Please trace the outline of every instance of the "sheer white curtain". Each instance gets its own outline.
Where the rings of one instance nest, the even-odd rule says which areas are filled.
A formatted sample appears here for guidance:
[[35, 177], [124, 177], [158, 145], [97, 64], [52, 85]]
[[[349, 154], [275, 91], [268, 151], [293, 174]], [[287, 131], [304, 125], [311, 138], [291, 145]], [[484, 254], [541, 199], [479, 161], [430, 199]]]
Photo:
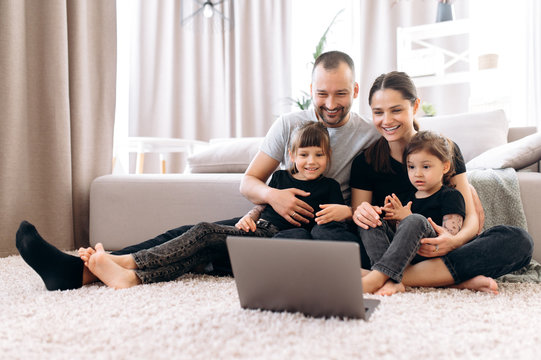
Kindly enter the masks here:
[[230, 20], [223, 20], [216, 12], [210, 20], [201, 12], [182, 23], [182, 18], [186, 18], [201, 5], [195, 0], [176, 0], [140, 1], [129, 2], [133, 16], [131, 26], [129, 86], [129, 136], [172, 137], [203, 140], [218, 137], [263, 136], [277, 115], [288, 109], [289, 105], [284, 99], [290, 96], [289, 27], [290, 21], [289, 0], [261, 1], [237, 0], [226, 0], [216, 7]]
[[536, 126], [541, 129], [541, 24], [541, 2], [534, 0], [529, 0], [529, 14], [527, 22], [528, 29], [527, 50], [527, 106], [526, 104], [527, 112], [528, 125]]
[[[400, 1], [393, 0], [377, 1], [366, 0], [356, 1], [352, 0], [352, 12], [358, 23], [356, 31], [359, 47], [356, 56], [361, 59], [358, 65], [360, 82], [359, 105], [361, 114], [370, 114], [370, 109], [368, 105], [368, 95], [370, 87], [376, 77], [383, 73], [397, 69], [396, 54], [397, 43], [396, 38], [396, 28], [414, 26], [434, 23], [436, 19], [437, 7], [437, 1], [416, 0]], [[420, 97], [436, 105], [440, 114], [458, 113], [468, 111], [469, 88], [465, 84], [440, 86], [436, 89], [430, 88], [418, 88]], [[455, 18], [460, 19], [468, 17], [468, 6], [463, 2], [455, 2]], [[446, 40], [453, 46], [452, 42], [457, 40]]]

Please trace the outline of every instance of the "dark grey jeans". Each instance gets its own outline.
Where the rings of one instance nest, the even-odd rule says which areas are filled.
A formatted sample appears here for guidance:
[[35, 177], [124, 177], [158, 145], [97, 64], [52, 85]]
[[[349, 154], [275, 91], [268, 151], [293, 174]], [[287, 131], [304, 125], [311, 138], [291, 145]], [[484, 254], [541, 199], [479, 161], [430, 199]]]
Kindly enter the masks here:
[[[529, 264], [533, 250], [533, 238], [524, 230], [515, 226], [498, 225], [487, 230], [457, 249], [441, 257], [453, 278], [456, 284], [460, 283], [479, 275], [496, 278], [520, 269]], [[386, 274], [396, 281], [400, 281], [406, 265], [428, 259], [415, 254], [420, 246], [419, 240], [424, 237], [432, 237], [436, 235], [415, 235], [410, 238], [397, 237], [402, 227], [410, 216], [402, 221], [398, 227], [395, 235], [387, 224], [370, 230], [359, 229], [360, 235], [366, 250], [373, 264], [373, 268]], [[426, 223], [433, 232], [431, 227], [423, 216], [418, 215], [411, 219], [412, 227], [418, 226], [419, 233], [427, 232]], [[385, 236], [388, 240], [385, 251]], [[404, 233], [408, 232], [404, 228]]]
[[183, 234], [160, 245], [147, 249], [141, 250], [132, 254], [139, 270], [135, 271], [142, 283], [148, 283], [172, 280], [188, 272], [198, 265], [210, 263], [214, 258], [226, 252], [226, 236], [272, 237], [280, 230], [267, 221], [259, 220], [256, 232], [246, 232], [231, 226], [205, 222], [198, 223]]
[[[395, 233], [387, 221], [382, 220], [382, 225], [375, 228], [370, 228], [367, 230], [360, 228], [359, 233], [364, 246], [372, 264], [372, 270], [376, 270], [388, 276], [393, 280], [397, 282], [401, 282], [403, 274], [407, 266], [413, 261], [420, 246], [420, 241], [422, 238], [435, 237], [436, 233], [428, 221], [424, 216], [417, 214], [412, 214], [401, 221], [398, 226]], [[427, 259], [417, 255], [416, 262]]]

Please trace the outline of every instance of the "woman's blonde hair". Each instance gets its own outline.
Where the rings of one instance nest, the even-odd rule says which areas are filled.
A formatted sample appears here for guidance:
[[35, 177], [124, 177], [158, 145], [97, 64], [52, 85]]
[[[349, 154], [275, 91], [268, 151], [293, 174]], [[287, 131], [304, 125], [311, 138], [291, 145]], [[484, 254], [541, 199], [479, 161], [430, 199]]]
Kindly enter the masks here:
[[410, 154], [425, 151], [433, 155], [443, 162], [449, 162], [450, 166], [449, 170], [443, 176], [443, 184], [450, 186], [450, 180], [455, 174], [454, 161], [453, 163], [454, 146], [452, 141], [445, 137], [430, 131], [420, 131], [414, 135], [405, 149], [403, 156], [403, 162], [407, 167], [407, 159]]
[[[324, 153], [327, 157], [327, 165], [325, 173], [330, 166], [331, 158], [331, 150], [329, 133], [326, 127], [319, 122], [308, 122], [303, 124], [294, 131], [290, 145], [290, 152], [294, 156], [299, 148], [310, 147], [321, 147]], [[289, 168], [290, 173], [294, 174], [298, 172], [294, 161]]]

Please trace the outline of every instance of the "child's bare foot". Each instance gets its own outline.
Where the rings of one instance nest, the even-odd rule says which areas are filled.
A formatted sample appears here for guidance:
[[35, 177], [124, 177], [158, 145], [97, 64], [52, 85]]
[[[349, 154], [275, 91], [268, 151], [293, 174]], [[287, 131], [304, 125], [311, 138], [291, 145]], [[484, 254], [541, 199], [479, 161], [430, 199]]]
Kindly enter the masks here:
[[495, 280], [489, 277], [480, 275], [473, 278], [456, 285], [450, 287], [461, 289], [467, 289], [480, 291], [495, 294], [499, 293], [497, 284]]
[[363, 277], [369, 274], [370, 274], [371, 271], [366, 269], [361, 268], [361, 276]]
[[126, 269], [116, 263], [105, 251], [101, 243], [97, 243], [96, 246], [95, 253], [90, 258], [88, 262], [88, 266], [91, 272], [95, 275], [108, 286], [117, 289], [128, 288], [140, 284], [140, 280], [136, 275], [134, 271]]
[[92, 255], [96, 252], [92, 247], [85, 248], [81, 247], [80, 249], [79, 247], [78, 254], [79, 256], [83, 261], [86, 267], [87, 265], [88, 267], [88, 261]]
[[388, 276], [376, 270], [373, 270], [368, 273], [362, 277], [362, 281], [363, 293], [373, 293], [382, 287], [389, 278]]
[[401, 282], [399, 283], [394, 282], [394, 281], [390, 279], [386, 281], [386, 282], [380, 289], [375, 292], [375, 294], [379, 295], [390, 296], [397, 293], [401, 293], [405, 292], [405, 287]]
[[[137, 266], [132, 256], [130, 255], [113, 255], [106, 253], [107, 256], [118, 265], [127, 269], [137, 269]], [[78, 251], [80, 258], [84, 261], [84, 265], [88, 267], [88, 261], [92, 255], [97, 251], [91, 247], [85, 248], [81, 247]], [[100, 246], [104, 247], [100, 243]]]

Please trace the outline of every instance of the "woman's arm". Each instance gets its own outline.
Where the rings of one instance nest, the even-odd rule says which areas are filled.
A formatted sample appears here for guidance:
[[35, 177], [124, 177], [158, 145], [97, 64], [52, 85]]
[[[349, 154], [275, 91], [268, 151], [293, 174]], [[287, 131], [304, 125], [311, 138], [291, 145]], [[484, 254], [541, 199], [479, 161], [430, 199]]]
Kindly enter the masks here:
[[374, 228], [382, 224], [380, 217], [382, 211], [380, 207], [371, 205], [372, 197], [372, 191], [363, 190], [355, 188], [351, 188], [352, 198], [351, 202], [352, 206], [353, 214], [353, 219], [355, 223], [359, 226], [364, 229], [368, 229], [370, 227]]
[[455, 248], [458, 248], [472, 239], [478, 234], [479, 224], [479, 220], [472, 194], [466, 173], [462, 173], [451, 178], [451, 183], [456, 186], [456, 190], [460, 191], [464, 199], [466, 213], [462, 227], [455, 237]]
[[[432, 238], [427, 238], [421, 239], [421, 246], [418, 252], [419, 255], [427, 257], [435, 257], [444, 255], [463, 245], [475, 237], [478, 233], [479, 225], [478, 217], [467, 176], [465, 172], [454, 176], [450, 182], [455, 185], [457, 190], [462, 194], [465, 204], [465, 216], [462, 227], [456, 234], [452, 234], [444, 227], [436, 225], [431, 221], [432, 225], [436, 231], [438, 237]], [[433, 251], [436, 246], [437, 251]]]

